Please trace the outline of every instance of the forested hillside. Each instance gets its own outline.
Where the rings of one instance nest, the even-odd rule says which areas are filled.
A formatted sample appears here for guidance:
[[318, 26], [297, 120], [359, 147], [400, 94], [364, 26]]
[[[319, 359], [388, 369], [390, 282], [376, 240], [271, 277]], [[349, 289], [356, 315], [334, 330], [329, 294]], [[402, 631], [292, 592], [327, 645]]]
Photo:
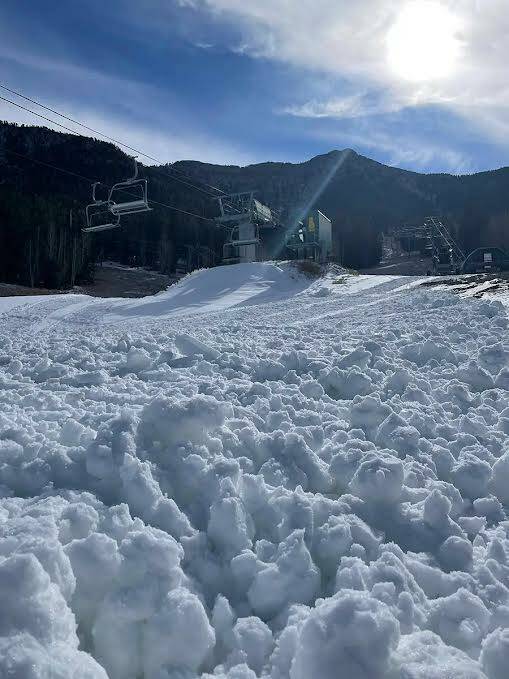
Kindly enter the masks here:
[[333, 220], [337, 251], [349, 266], [365, 267], [371, 265], [376, 254], [376, 235], [407, 223], [420, 224], [428, 215], [438, 215], [452, 229], [467, 252], [482, 245], [498, 245], [509, 250], [509, 168], [470, 175], [458, 176], [443, 174], [425, 175], [387, 166], [347, 150], [334, 151], [301, 164], [279, 163], [268, 163], [241, 168], [210, 165], [194, 162], [177, 163], [179, 167], [189, 174], [230, 190], [245, 190], [255, 187], [271, 205], [290, 207], [298, 214], [308, 204], [316, 205]]
[[[81, 231], [85, 219], [84, 208], [91, 200], [91, 182], [100, 181], [110, 185], [132, 175], [132, 161], [112, 144], [70, 134], [62, 134], [43, 128], [0, 124], [0, 280], [47, 287], [66, 287], [90, 275], [90, 264], [98, 258], [110, 258], [133, 264], [153, 266], [166, 273], [174, 269], [177, 248], [189, 243], [203, 243], [219, 253], [222, 234], [209, 222], [185, 215], [161, 206], [143, 215], [126, 218], [126, 228], [94, 235], [83, 235]], [[172, 181], [163, 167], [156, 172], [142, 166], [139, 175], [149, 177], [151, 199], [202, 215], [212, 213], [213, 207], [209, 198], [180, 182]]]
[[[149, 196], [155, 203], [152, 212], [126, 218], [123, 229], [83, 237], [84, 208], [91, 198], [91, 183], [97, 180], [109, 185], [129, 176], [132, 170], [131, 160], [113, 144], [84, 137], [56, 132], [43, 128], [0, 123], [0, 281], [56, 288], [67, 287], [89, 276], [92, 263], [99, 258], [111, 258], [125, 263], [151, 266], [163, 272], [173, 272], [178, 257], [187, 257], [192, 266], [212, 265], [220, 261], [224, 235], [211, 220], [217, 213], [214, 192], [195, 188], [198, 180], [228, 191], [255, 190], [262, 201], [280, 210], [289, 226], [300, 218], [312, 207], [318, 207], [332, 219], [337, 258], [348, 266], [365, 267], [375, 264], [380, 256], [380, 233], [407, 222], [418, 222], [430, 214], [439, 214], [455, 230], [466, 251], [483, 244], [509, 246], [509, 168], [463, 177], [447, 175], [423, 175], [385, 166], [349, 151], [335, 151], [300, 164], [267, 163], [245, 167], [209, 165], [193, 161], [180, 162], [172, 166], [140, 168], [140, 175], [149, 178]], [[183, 214], [167, 206], [197, 215]]]

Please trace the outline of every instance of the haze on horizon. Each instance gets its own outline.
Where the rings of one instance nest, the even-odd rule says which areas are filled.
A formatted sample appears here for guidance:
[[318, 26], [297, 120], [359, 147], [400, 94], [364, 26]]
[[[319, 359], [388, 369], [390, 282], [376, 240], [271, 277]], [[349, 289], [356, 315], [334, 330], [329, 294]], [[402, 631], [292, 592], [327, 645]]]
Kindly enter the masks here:
[[[509, 17], [505, 0], [398, 0], [303, 0], [291, 3], [279, 0], [147, 0], [141, 4], [126, 0], [67, 4], [65, 8], [51, 0], [4, 0], [0, 9], [0, 82], [168, 162], [183, 159], [238, 165], [268, 161], [299, 162], [335, 148], [351, 148], [378, 161], [416, 171], [466, 173], [509, 165], [509, 92], [505, 52], [509, 31]], [[1, 101], [0, 119], [37, 125], [46, 123]]]

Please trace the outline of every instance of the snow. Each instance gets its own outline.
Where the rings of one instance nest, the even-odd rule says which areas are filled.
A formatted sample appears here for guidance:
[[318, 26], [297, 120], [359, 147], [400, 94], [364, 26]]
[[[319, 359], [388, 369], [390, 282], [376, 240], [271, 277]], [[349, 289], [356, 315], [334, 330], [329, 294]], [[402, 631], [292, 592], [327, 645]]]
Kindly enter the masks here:
[[167, 291], [143, 300], [102, 300], [69, 295], [0, 299], [0, 675], [17, 679], [171, 679], [310, 679], [503, 679], [509, 660], [509, 350], [507, 310], [492, 299], [464, 298], [445, 289], [420, 289], [419, 279], [355, 276], [332, 270], [320, 279], [308, 278], [289, 264], [263, 263], [195, 272]]
[[485, 299], [497, 301], [509, 307], [509, 288], [506, 280], [497, 278], [493, 276], [488, 278], [474, 274], [467, 274], [447, 279], [444, 283], [442, 278], [436, 277], [428, 279], [428, 282], [432, 282], [439, 290], [447, 289], [452, 290], [464, 298], [481, 297]]

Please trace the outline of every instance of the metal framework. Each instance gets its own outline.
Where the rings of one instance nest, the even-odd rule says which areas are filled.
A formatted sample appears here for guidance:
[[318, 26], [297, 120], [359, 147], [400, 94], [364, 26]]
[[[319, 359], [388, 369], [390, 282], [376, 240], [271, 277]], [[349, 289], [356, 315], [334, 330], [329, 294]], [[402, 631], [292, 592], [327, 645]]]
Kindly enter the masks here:
[[[114, 184], [109, 190], [107, 199], [98, 199], [96, 195], [97, 186], [102, 184], [96, 181], [92, 186], [92, 203], [86, 207], [86, 226], [82, 231], [87, 233], [103, 231], [120, 228], [120, 217], [151, 211], [148, 201], [148, 180], [138, 178], [138, 166], [136, 157], [133, 157], [134, 165], [134, 172], [133, 176], [121, 182]], [[122, 194], [129, 196], [129, 200], [123, 199]]]
[[97, 232], [115, 229], [120, 227], [120, 215], [113, 212], [111, 208], [111, 202], [109, 199], [103, 200], [96, 198], [96, 190], [100, 182], [97, 182], [92, 185], [92, 203], [86, 207], [86, 218], [87, 226], [81, 230], [87, 233]]
[[407, 239], [417, 241], [424, 241], [425, 245], [424, 248], [432, 259], [434, 271], [438, 273], [452, 273], [459, 272], [465, 259], [465, 255], [453, 236], [445, 226], [440, 218], [433, 216], [427, 218], [423, 224], [410, 226], [406, 225], [401, 227], [395, 232], [395, 236], [400, 240]]
[[267, 206], [263, 204], [254, 197], [254, 191], [229, 194], [218, 197], [220, 216], [216, 218], [217, 225], [226, 228], [228, 232], [228, 236], [223, 248], [223, 261], [227, 263], [257, 261], [260, 257], [260, 251], [262, 244], [261, 229], [275, 229], [280, 226], [279, 219], [276, 213]]
[[[425, 228], [432, 245], [432, 255], [435, 268], [439, 271], [444, 271], [451, 273], [460, 269], [465, 259], [465, 255], [452, 235], [446, 228], [440, 219], [436, 217], [429, 217], [425, 222]], [[446, 271], [448, 266], [450, 271]]]
[[229, 194], [217, 198], [221, 215], [215, 220], [221, 224], [225, 224], [248, 221], [260, 225], [276, 225], [277, 218], [274, 212], [268, 207], [264, 205], [254, 197], [254, 191]]

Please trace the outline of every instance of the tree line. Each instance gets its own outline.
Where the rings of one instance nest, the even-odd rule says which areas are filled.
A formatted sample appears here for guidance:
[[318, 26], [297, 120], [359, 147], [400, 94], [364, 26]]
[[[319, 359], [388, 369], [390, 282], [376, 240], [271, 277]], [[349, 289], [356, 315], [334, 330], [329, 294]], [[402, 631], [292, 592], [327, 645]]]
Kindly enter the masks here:
[[[172, 180], [169, 168], [140, 167], [140, 176], [149, 178], [150, 199], [177, 208], [173, 210], [157, 204], [151, 212], [122, 218], [123, 229], [95, 234], [84, 234], [85, 207], [91, 200], [91, 183], [99, 180], [107, 187], [132, 175], [132, 160], [112, 144], [75, 135], [58, 133], [44, 128], [0, 123], [0, 280], [33, 287], [66, 288], [91, 280], [95, 262], [108, 259], [131, 265], [150, 267], [165, 273], [174, 271], [180, 257], [190, 267], [216, 264], [220, 259], [224, 236], [213, 224], [214, 207], [207, 196], [202, 196], [185, 184]], [[178, 212], [191, 212], [209, 221]]]
[[382, 252], [382, 233], [409, 220], [419, 220], [434, 213], [450, 224], [466, 253], [482, 245], [509, 248], [509, 168], [465, 177], [446, 175], [421, 175], [382, 165], [349, 151], [346, 162], [336, 162], [343, 152], [332, 152], [299, 164], [267, 163], [245, 167], [209, 165], [193, 161], [177, 163], [178, 174], [172, 166], [140, 167], [140, 175], [149, 179], [149, 198], [155, 202], [153, 211], [123, 218], [123, 229], [88, 235], [82, 233], [85, 206], [91, 201], [91, 183], [99, 180], [107, 187], [132, 175], [132, 159], [111, 143], [38, 127], [0, 123], [0, 280], [35, 287], [68, 288], [92, 278], [95, 262], [108, 259], [135, 266], [144, 266], [169, 274], [178, 269], [220, 264], [226, 234], [212, 221], [218, 210], [212, 197], [188, 185], [201, 180], [228, 191], [256, 190], [259, 200], [280, 210], [284, 225], [294, 224], [295, 215], [316, 207], [332, 219], [335, 260], [351, 268], [367, 268], [379, 263]]

